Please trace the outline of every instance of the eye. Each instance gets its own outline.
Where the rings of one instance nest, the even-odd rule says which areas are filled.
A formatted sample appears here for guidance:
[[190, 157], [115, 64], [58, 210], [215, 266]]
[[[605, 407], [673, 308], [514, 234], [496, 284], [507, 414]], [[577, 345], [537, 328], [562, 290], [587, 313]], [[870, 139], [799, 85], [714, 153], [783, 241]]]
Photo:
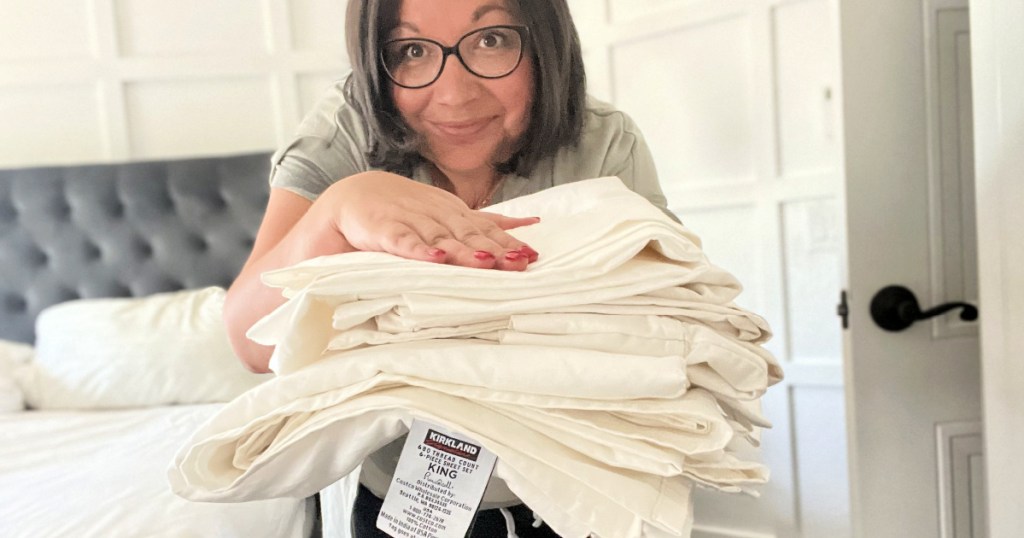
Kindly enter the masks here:
[[389, 62], [397, 63], [424, 59], [433, 53], [429, 44], [418, 40], [399, 40], [387, 43], [384, 47], [384, 52]]
[[400, 57], [406, 59], [418, 59], [422, 58], [426, 55], [426, 51], [423, 45], [419, 43], [408, 43], [403, 46], [400, 51]]
[[503, 30], [492, 30], [481, 34], [478, 44], [481, 48], [500, 48], [507, 45], [508, 39]]

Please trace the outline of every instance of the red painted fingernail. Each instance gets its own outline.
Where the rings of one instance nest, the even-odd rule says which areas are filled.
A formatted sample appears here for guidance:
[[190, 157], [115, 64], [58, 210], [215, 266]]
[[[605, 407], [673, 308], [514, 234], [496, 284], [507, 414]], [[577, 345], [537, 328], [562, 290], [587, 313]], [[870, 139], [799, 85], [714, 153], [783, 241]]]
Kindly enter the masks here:
[[520, 248], [520, 251], [532, 260], [538, 256], [538, 253], [530, 247], [525, 245]]
[[517, 261], [525, 255], [518, 251], [510, 251], [505, 254], [505, 259], [512, 261]]
[[432, 257], [439, 257], [446, 256], [447, 252], [439, 248], [433, 248], [428, 251], [428, 254]]
[[485, 251], [477, 251], [474, 253], [474, 257], [479, 260], [485, 260], [492, 259], [495, 257], [492, 253]]

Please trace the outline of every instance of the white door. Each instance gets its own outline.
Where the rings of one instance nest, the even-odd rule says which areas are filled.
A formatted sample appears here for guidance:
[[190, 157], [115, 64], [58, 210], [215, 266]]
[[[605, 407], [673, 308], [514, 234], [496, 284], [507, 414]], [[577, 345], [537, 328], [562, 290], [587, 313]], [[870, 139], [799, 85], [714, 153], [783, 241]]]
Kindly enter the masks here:
[[894, 283], [912, 290], [924, 310], [945, 302], [977, 301], [977, 288], [970, 69], [970, 41], [966, 0], [840, 0], [843, 103], [849, 328], [844, 334], [852, 517], [856, 537], [985, 536], [978, 338], [976, 323], [961, 322], [956, 311], [917, 323], [899, 333], [882, 330], [868, 312], [875, 293]]
[[971, 0], [973, 78], [975, 101], [975, 125], [980, 283], [980, 296], [984, 311], [981, 326], [987, 494], [990, 536], [996, 538], [1024, 536], [1024, 516], [1019, 488], [1024, 479], [1024, 467], [1020, 463], [1020, 455], [1024, 450], [1024, 399], [1021, 388], [1024, 383], [1024, 256], [1020, 231], [1024, 226], [1024, 135], [1024, 63], [1019, 60], [1024, 51], [1024, 2], [1007, 2], [1000, 0]]

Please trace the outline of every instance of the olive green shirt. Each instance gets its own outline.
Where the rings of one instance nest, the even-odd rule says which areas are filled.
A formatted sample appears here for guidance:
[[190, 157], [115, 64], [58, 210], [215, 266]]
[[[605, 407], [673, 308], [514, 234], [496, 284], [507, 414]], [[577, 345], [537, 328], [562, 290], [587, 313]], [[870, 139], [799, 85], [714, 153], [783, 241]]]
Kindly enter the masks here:
[[[633, 120], [624, 113], [594, 98], [588, 98], [583, 133], [577, 146], [561, 149], [553, 156], [540, 161], [528, 177], [508, 175], [490, 201], [495, 203], [540, 191], [561, 184], [587, 179], [609, 176], [618, 176], [627, 187], [640, 194], [667, 213], [666, 201], [659, 184], [653, 159], [648, 146]], [[270, 181], [272, 187], [285, 189], [311, 200], [315, 199], [332, 183], [357, 173], [375, 169], [367, 163], [368, 139], [365, 127], [359, 115], [344, 99], [342, 80], [333, 86], [300, 124], [296, 137], [274, 155]], [[425, 167], [419, 166], [411, 178], [430, 185], [430, 177]]]

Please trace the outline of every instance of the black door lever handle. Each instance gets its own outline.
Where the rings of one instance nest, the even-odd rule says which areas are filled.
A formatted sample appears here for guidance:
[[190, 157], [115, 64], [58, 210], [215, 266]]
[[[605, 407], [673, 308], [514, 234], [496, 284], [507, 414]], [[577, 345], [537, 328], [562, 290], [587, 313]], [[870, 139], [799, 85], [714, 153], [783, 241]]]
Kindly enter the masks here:
[[943, 304], [927, 310], [922, 311], [916, 298], [912, 291], [902, 286], [892, 285], [884, 288], [877, 292], [871, 301], [870, 310], [872, 318], [878, 326], [888, 331], [899, 332], [909, 327], [915, 322], [937, 316], [957, 308], [962, 308], [960, 319], [967, 321], [978, 320], [978, 311], [976, 307], [964, 302], [956, 302]]

